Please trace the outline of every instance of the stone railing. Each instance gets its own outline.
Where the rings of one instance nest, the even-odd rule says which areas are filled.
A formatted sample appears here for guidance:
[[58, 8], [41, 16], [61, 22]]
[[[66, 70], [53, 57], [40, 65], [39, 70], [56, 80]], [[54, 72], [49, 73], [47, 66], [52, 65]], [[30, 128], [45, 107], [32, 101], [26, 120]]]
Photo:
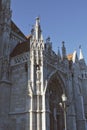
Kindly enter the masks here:
[[27, 52], [20, 55], [16, 56], [12, 58], [11, 59], [11, 66], [12, 66], [26, 62], [29, 60], [29, 52]]

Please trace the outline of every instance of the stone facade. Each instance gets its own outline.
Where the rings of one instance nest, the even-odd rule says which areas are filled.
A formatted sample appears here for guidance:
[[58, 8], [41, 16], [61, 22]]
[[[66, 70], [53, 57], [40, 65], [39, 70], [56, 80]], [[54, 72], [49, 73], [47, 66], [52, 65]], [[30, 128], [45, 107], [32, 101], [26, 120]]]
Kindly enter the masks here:
[[[57, 55], [52, 49], [52, 43], [49, 36], [45, 41], [43, 38], [40, 23], [40, 19], [36, 17], [36, 22], [34, 27], [31, 31], [31, 35], [27, 38], [14, 23], [11, 19], [10, 0], [1, 0], [0, 3], [0, 61], [0, 130], [65, 130], [87, 130], [87, 67], [83, 56], [81, 46], [80, 49], [80, 54], [79, 59], [75, 50], [72, 54], [67, 55], [66, 50], [65, 44], [66, 43], [62, 42], [62, 56], [59, 49]], [[67, 96], [67, 100], [63, 101], [62, 98], [63, 95]]]

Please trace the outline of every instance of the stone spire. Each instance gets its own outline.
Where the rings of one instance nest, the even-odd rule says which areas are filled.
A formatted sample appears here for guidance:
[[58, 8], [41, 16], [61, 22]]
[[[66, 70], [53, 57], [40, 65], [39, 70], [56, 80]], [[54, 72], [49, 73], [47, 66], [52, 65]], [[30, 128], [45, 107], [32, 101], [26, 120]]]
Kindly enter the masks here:
[[41, 31], [40, 22], [40, 18], [38, 17], [36, 18], [35, 31], [35, 38], [38, 42], [38, 40], [43, 40], [42, 34]]
[[[33, 28], [31, 32], [32, 33], [32, 37], [30, 43], [31, 47], [30, 45], [30, 50], [31, 64], [31, 73], [32, 77], [31, 75], [31, 80], [33, 84], [32, 83], [33, 89], [37, 94], [38, 91], [42, 91], [43, 90], [38, 90], [40, 85], [41, 84], [37, 84], [41, 82], [42, 82], [41, 85], [41, 89], [43, 89], [43, 84], [42, 86], [43, 81], [42, 79], [43, 79], [42, 75], [43, 77], [43, 58], [44, 44], [42, 33], [41, 34], [40, 19], [38, 18], [36, 18], [36, 22], [34, 27]], [[39, 77], [40, 73], [42, 73], [41, 77], [40, 75]]]
[[[36, 111], [35, 114], [37, 118], [37, 122], [36, 120], [35, 124], [37, 127], [36, 126], [35, 130], [38, 130], [38, 127], [39, 127], [40, 130], [42, 130], [42, 126], [45, 126], [45, 119], [41, 116], [40, 111], [44, 110], [43, 107], [44, 107], [43, 102], [43, 98], [44, 98], [42, 94], [44, 93], [44, 52], [43, 54], [44, 50], [44, 43], [42, 33], [41, 34], [40, 19], [38, 18], [36, 18], [36, 22], [35, 25], [32, 30], [32, 36], [30, 42], [30, 77], [29, 92], [33, 98], [34, 100], [33, 99], [33, 104], [32, 103], [32, 99], [30, 105], [31, 110], [30, 119], [30, 124], [33, 124], [30, 126], [30, 130], [33, 130], [34, 128], [33, 121], [34, 123], [34, 118], [32, 118], [34, 114], [33, 111], [34, 110]], [[32, 105], [35, 104], [36, 104], [37, 107], [35, 107]], [[42, 118], [43, 120], [41, 124], [41, 122]], [[40, 109], [41, 107], [42, 109], [42, 110]], [[42, 101], [42, 105], [41, 103]]]
[[66, 59], [66, 49], [64, 44], [66, 43], [63, 41], [62, 42], [62, 54], [63, 60]]
[[72, 58], [73, 62], [73, 63], [77, 63], [76, 62], [78, 59], [77, 55], [77, 51], [75, 50], [73, 53], [73, 60]]
[[82, 66], [85, 67], [86, 65], [85, 60], [82, 52], [81, 45], [79, 47], [80, 50], [79, 61], [81, 68]]
[[79, 47], [80, 51], [79, 60], [83, 60], [84, 59], [81, 47], [81, 44]]
[[61, 58], [61, 56], [60, 51], [58, 46], [58, 52], [57, 56], [58, 58], [58, 62], [60, 62]]

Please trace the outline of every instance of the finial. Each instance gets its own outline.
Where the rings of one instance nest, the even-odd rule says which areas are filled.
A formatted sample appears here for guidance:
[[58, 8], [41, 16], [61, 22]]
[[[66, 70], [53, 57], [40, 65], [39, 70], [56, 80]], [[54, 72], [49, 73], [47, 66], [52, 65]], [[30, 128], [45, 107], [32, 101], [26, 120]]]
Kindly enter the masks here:
[[38, 17], [36, 17], [36, 26], [39, 25], [40, 21], [40, 18]]
[[58, 47], [58, 56], [60, 54], [59, 45]]
[[47, 37], [46, 42], [50, 43], [48, 42], [50, 42], [50, 37]]
[[79, 45], [79, 49], [81, 49], [81, 45]]
[[32, 25], [31, 35], [32, 34], [34, 33], [34, 25]]
[[63, 40], [62, 43], [63, 47], [65, 43]]
[[62, 53], [63, 59], [66, 59], [66, 49], [64, 44], [66, 43], [63, 41], [62, 42]]
[[61, 56], [59, 46], [58, 49], [58, 63], [61, 59]]
[[43, 40], [41, 27], [40, 24], [40, 18], [38, 16], [36, 19], [36, 23], [34, 29], [35, 40], [39, 41], [37, 40]]

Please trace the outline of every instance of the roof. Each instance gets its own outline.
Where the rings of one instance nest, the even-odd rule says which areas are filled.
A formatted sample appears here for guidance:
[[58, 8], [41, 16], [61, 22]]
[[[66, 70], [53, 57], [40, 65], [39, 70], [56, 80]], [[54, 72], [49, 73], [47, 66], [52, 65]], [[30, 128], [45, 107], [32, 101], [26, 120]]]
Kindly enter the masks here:
[[72, 61], [73, 57], [73, 54], [68, 54], [67, 57], [68, 60], [71, 61]]
[[18, 43], [11, 53], [10, 56], [13, 57], [14, 57], [23, 53], [26, 52], [30, 51], [30, 40], [28, 40], [21, 43]]
[[33, 36], [30, 34], [26, 36], [27, 40], [31, 38]]
[[12, 20], [11, 22], [11, 27], [12, 31], [16, 33], [25, 39], [26, 39], [26, 37], [23, 33]]

